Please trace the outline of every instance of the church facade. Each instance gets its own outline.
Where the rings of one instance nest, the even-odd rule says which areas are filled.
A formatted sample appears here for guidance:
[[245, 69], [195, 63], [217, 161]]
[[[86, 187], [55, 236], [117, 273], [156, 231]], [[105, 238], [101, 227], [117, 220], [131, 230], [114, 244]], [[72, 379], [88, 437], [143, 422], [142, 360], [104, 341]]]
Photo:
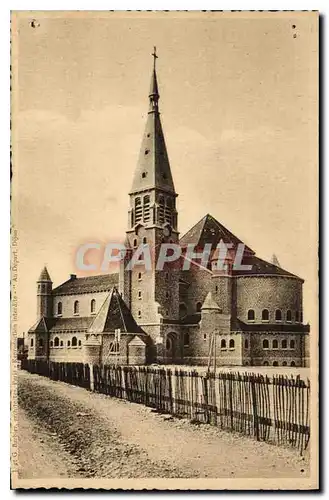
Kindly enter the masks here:
[[[81, 361], [95, 363], [142, 364], [150, 363], [202, 365], [215, 362], [219, 366], [267, 365], [274, 366], [309, 366], [309, 325], [303, 325], [303, 280], [280, 267], [278, 261], [266, 262], [208, 213], [181, 238], [178, 231], [177, 198], [159, 112], [159, 93], [154, 59], [149, 98], [149, 109], [138, 161], [129, 195], [128, 225], [125, 244], [127, 249], [118, 273], [84, 277], [73, 275], [65, 282], [54, 288], [48, 270], [44, 267], [37, 283], [37, 320], [28, 333], [29, 358], [59, 361]], [[157, 262], [163, 243], [179, 246], [183, 255], [173, 263], [166, 262], [162, 270], [153, 265], [149, 270], [144, 265], [127, 266], [129, 261], [142, 244], [151, 249], [152, 263]], [[218, 247], [221, 242], [231, 247], [225, 257], [224, 266], [218, 267]], [[236, 250], [243, 245], [243, 266], [235, 266]], [[206, 247], [209, 257], [207, 264], [203, 263], [202, 254]], [[189, 251], [193, 247], [196, 255], [191, 260]]]

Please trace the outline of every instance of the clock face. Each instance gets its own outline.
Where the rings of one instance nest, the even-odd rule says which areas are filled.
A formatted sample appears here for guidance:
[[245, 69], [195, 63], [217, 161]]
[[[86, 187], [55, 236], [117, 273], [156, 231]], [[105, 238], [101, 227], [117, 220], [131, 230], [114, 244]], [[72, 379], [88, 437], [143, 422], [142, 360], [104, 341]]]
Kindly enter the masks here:
[[165, 237], [166, 235], [166, 237], [170, 236], [171, 232], [171, 228], [167, 226], [166, 226], [163, 231]]

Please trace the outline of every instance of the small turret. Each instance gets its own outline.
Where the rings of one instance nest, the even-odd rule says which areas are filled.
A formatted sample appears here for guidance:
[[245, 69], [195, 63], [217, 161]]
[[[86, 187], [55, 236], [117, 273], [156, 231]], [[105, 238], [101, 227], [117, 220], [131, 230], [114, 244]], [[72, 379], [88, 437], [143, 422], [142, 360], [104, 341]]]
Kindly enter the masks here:
[[280, 267], [280, 263], [276, 255], [274, 253], [272, 256], [271, 263], [278, 267]]
[[45, 317], [48, 318], [52, 316], [52, 281], [45, 265], [42, 270], [39, 278], [37, 282], [37, 318]]

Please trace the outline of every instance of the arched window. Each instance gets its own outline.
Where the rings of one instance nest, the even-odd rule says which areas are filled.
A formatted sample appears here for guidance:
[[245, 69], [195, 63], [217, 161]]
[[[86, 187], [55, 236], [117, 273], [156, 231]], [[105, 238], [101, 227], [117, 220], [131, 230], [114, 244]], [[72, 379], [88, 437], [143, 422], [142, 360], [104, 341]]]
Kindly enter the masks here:
[[229, 343], [229, 347], [230, 349], [234, 349], [235, 347], [235, 343], [234, 339], [230, 339]]
[[41, 347], [42, 349], [43, 345], [43, 340], [41, 337], [39, 340], [39, 347]]
[[281, 313], [280, 309], [277, 309], [275, 312], [275, 321], [282, 321], [282, 311]]
[[79, 314], [79, 301], [75, 301], [74, 304], [74, 314]]
[[143, 218], [144, 222], [148, 222], [150, 219], [150, 197], [149, 195], [145, 195], [143, 199]]
[[276, 361], [274, 361], [273, 364], [273, 366], [278, 366], [278, 362]]
[[73, 336], [75, 337], [72, 337], [72, 347], [76, 347], [77, 345], [77, 337]]
[[282, 319], [282, 314], [281, 310], [277, 309], [275, 312], [275, 320], [277, 321], [281, 321]]
[[290, 340], [290, 348], [293, 349], [295, 348], [295, 340]]
[[118, 353], [119, 351], [119, 342], [114, 342], [110, 343], [110, 353]]
[[218, 292], [218, 286], [216, 284], [215, 288], [215, 292]]
[[138, 318], [141, 318], [141, 312], [139, 309], [138, 314]]
[[268, 349], [269, 347], [269, 342], [266, 338], [264, 341], [263, 339], [263, 349]]
[[147, 238], [145, 237], [143, 237], [143, 244], [146, 245], [147, 243]]
[[184, 346], [187, 346], [188, 348], [190, 340], [189, 334], [190, 333], [186, 332], [184, 334]]
[[185, 304], [183, 303], [182, 302], [179, 306], [179, 314], [180, 318], [181, 318], [185, 317], [187, 313], [187, 309]]
[[58, 302], [57, 307], [57, 313], [58, 315], [62, 315], [62, 302]]
[[253, 309], [249, 309], [248, 312], [248, 321], [254, 321], [255, 319], [255, 311]]
[[263, 365], [266, 366], [270, 365], [269, 364], [268, 361], [264, 361]]
[[53, 341], [50, 341], [50, 347], [53, 347]]
[[136, 248], [137, 248], [137, 241], [136, 237], [133, 241], [133, 247]]
[[140, 299], [141, 301], [142, 297], [142, 293], [139, 289], [138, 294], [138, 299]]
[[266, 309], [265, 308], [262, 312], [262, 321], [268, 321], [269, 319], [269, 311]]
[[138, 274], [138, 280], [141, 281], [142, 279], [142, 274], [140, 271]]
[[291, 367], [295, 367], [296, 365], [294, 361], [292, 361], [290, 365]]
[[96, 309], [96, 301], [97, 300], [93, 299], [92, 298], [90, 306], [91, 310], [91, 313], [95, 313]]
[[200, 312], [202, 307], [202, 303], [201, 302], [197, 302], [196, 307], [196, 311], [199, 312]]
[[82, 344], [81, 340], [78, 341], [78, 346], [81, 346]]
[[135, 200], [135, 224], [142, 220], [142, 215], [143, 211], [141, 202], [141, 198], [139, 197], [138, 196]]
[[291, 322], [292, 320], [292, 314], [291, 310], [287, 310], [286, 316], [286, 320], [287, 322]]
[[169, 351], [171, 347], [171, 342], [170, 338], [167, 337], [166, 342], [166, 349]]
[[287, 362], [285, 361], [283, 361], [282, 366], [287, 366]]
[[287, 349], [287, 341], [285, 338], [283, 341], [282, 339], [282, 344], [281, 344], [283, 349]]
[[59, 339], [60, 338], [56, 337], [54, 339], [54, 347], [59, 347]]
[[63, 340], [60, 341], [60, 346], [63, 347]]
[[248, 339], [245, 339], [245, 349], [248, 349], [249, 348], [249, 344]]
[[67, 346], [70, 347], [71, 343], [69, 339], [67, 342]]
[[272, 346], [273, 349], [277, 349], [278, 347], [278, 340], [275, 339], [274, 341], [273, 339]]
[[226, 349], [226, 341], [227, 340], [223, 339], [221, 341], [221, 349]]
[[295, 322], [299, 322], [299, 312], [300, 311], [296, 310], [295, 315]]
[[32, 337], [30, 341], [30, 346], [33, 347], [34, 345], [34, 340]]

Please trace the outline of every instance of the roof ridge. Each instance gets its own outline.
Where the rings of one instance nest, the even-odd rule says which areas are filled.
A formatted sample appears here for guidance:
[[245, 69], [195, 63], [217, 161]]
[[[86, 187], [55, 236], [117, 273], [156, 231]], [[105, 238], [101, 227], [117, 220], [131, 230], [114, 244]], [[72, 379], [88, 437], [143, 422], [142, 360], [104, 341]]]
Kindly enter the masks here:
[[120, 296], [115, 287], [113, 287], [113, 292], [115, 288], [116, 294], [115, 292], [115, 297], [117, 301], [121, 317], [124, 327], [126, 332], [128, 332], [124, 318], [122, 310], [122, 306], [120, 300], [121, 297]]

